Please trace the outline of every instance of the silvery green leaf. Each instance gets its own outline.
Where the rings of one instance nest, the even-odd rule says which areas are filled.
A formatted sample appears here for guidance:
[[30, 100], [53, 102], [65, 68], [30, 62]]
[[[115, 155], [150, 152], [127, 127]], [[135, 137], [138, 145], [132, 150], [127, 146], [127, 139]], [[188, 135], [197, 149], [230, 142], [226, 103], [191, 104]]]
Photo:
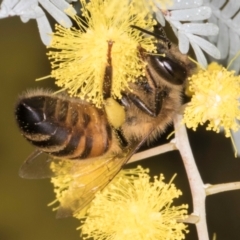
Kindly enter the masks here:
[[24, 14], [25, 10], [36, 3], [36, 1], [27, 0], [23, 1], [19, 0], [3, 0], [0, 6], [0, 18], [4, 18], [6, 17], [13, 16], [17, 15]]
[[182, 23], [178, 21], [171, 21], [170, 24], [171, 22], [171, 26], [175, 27], [177, 29], [181, 29], [182, 27]]
[[[52, 30], [48, 20], [45, 14], [44, 14], [40, 17], [36, 18], [37, 23], [40, 34], [40, 37], [43, 43], [47, 46], [49, 46], [51, 41], [51, 36]], [[40, 13], [44, 13], [42, 9], [39, 6], [38, 11]]]
[[[50, 42], [50, 35], [52, 31], [44, 11], [40, 9], [39, 2], [44, 9], [48, 11], [51, 16], [60, 24], [68, 28], [72, 26], [72, 22], [65, 12], [66, 9], [71, 9], [73, 14], [77, 13], [76, 12], [69, 3], [64, 0], [3, 0], [0, 6], [0, 18], [3, 18], [11, 16], [19, 16], [23, 22], [27, 22], [30, 19], [36, 19], [40, 32], [41, 38], [45, 44]], [[47, 34], [47, 37], [42, 35]]]
[[238, 14], [233, 18], [232, 23], [235, 28], [237, 28], [238, 33], [240, 33], [240, 28], [239, 24], [240, 20], [240, 12], [238, 12]]
[[178, 42], [179, 50], [182, 52], [180, 53], [187, 54], [189, 50], [189, 40], [185, 33], [180, 31], [178, 31], [178, 36], [179, 44]]
[[225, 4], [226, 0], [212, 0], [211, 3], [212, 6], [218, 9], [219, 9]]
[[[229, 48], [228, 65], [229, 65], [228, 68], [232, 70], [235, 70], [237, 74], [240, 70], [240, 58], [239, 54], [237, 58], [235, 58], [239, 52], [240, 48], [240, 38], [238, 34], [230, 29], [230, 31], [229, 33], [231, 36], [229, 44]], [[230, 63], [231, 61], [231, 65]]]
[[31, 6], [29, 9], [28, 7], [28, 11], [27, 11], [23, 14], [20, 15], [20, 17], [23, 23], [24, 21], [24, 23], [30, 20], [31, 19], [39, 18], [40, 17], [44, 16], [46, 17], [44, 12], [43, 11], [39, 11], [39, 8], [41, 8], [37, 5], [33, 5], [35, 6]]
[[[214, 37], [208, 37], [209, 41], [213, 43], [216, 43], [221, 53], [222, 61], [220, 62], [224, 64], [225, 68], [233, 56], [234, 57], [240, 49], [238, 41], [240, 41], [240, 1], [234, 0], [214, 0], [210, 1], [208, 0], [204, 0], [204, 4], [212, 8], [213, 13], [211, 17], [210, 17], [208, 21], [215, 24], [219, 26], [219, 34]], [[233, 67], [236, 71], [240, 68], [237, 65], [239, 60], [237, 58], [236, 63], [233, 63]], [[227, 59], [228, 63], [225, 62], [225, 59]]]
[[[218, 31], [219, 33], [218, 20], [214, 14], [212, 14], [210, 18], [209, 17], [208, 22], [212, 23], [213, 24], [218, 27]], [[216, 35], [214, 35], [208, 36], [208, 40], [216, 45], [218, 37], [217, 33]]]
[[227, 57], [229, 49], [229, 37], [228, 28], [226, 24], [224, 24], [220, 19], [219, 24], [219, 32], [217, 46], [219, 49], [221, 53], [221, 58], [224, 59]]
[[189, 39], [192, 47], [196, 56], [196, 58], [198, 62], [202, 67], [206, 67], [207, 65], [207, 61], [205, 56], [202, 50], [199, 46], [200, 45], [196, 44], [193, 40], [192, 42], [191, 39]]
[[36, 6], [34, 8], [30, 9], [25, 13], [21, 15], [20, 14], [20, 19], [25, 23], [31, 19], [37, 18], [35, 19], [42, 17], [44, 15], [46, 17], [45, 13], [43, 11], [41, 12], [36, 10], [40, 7]]
[[222, 10], [221, 12], [223, 17], [227, 19], [231, 18], [238, 12], [240, 5], [240, 1], [230, 0], [229, 0]]
[[212, 12], [211, 8], [209, 7], [201, 7], [197, 8], [191, 9], [175, 10], [170, 13], [172, 14], [168, 14], [168, 18], [171, 22], [171, 20], [180, 21], [195, 21], [204, 20], [210, 17]]
[[[202, 6], [203, 2], [202, 0], [174, 0], [172, 4], [167, 7], [168, 10], [182, 9], [195, 8], [201, 6]], [[156, 4], [157, 6], [157, 3]]]
[[211, 56], [217, 59], [220, 59], [220, 52], [217, 47], [208, 41], [198, 36], [190, 34], [187, 34], [189, 39], [191, 43], [195, 43], [196, 44], [201, 48], [207, 53]]
[[164, 27], [165, 25], [165, 19], [161, 11], [158, 11], [156, 14], [156, 18], [159, 23]]
[[204, 36], [217, 35], [219, 31], [219, 29], [215, 24], [209, 23], [185, 23], [183, 24], [182, 25], [181, 30], [187, 33], [190, 33]]
[[68, 16], [62, 11], [60, 10], [48, 0], [39, 0], [39, 2], [57, 22], [63, 26], [67, 28], [71, 27], [72, 25], [72, 23]]
[[[57, 8], [63, 12], [65, 12], [66, 9], [71, 10], [71, 14], [76, 14], [76, 12], [74, 8], [65, 1], [67, 0], [63, 1], [55, 0], [51, 0], [51, 1]], [[76, 1], [78, 0], [73, 0]]]

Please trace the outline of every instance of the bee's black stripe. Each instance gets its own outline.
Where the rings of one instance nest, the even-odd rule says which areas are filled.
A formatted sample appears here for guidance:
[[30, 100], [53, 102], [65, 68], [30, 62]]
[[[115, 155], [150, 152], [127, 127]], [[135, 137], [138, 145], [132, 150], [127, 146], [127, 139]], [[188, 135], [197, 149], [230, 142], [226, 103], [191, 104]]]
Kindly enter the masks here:
[[49, 97], [46, 97], [45, 104], [45, 113], [48, 118], [52, 118], [54, 116], [56, 108], [57, 103], [57, 99]]
[[90, 115], [89, 115], [85, 113], [83, 113], [83, 127], [86, 128], [91, 120], [91, 119]]
[[[55, 128], [55, 129], [54, 133], [50, 135], [51, 134], [44, 134], [50, 136], [50, 138], [48, 140], [44, 141], [33, 141], [30, 139], [29, 139], [35, 146], [44, 148], [49, 147], [49, 148], [53, 147], [60, 146], [65, 142], [68, 136], [68, 130], [64, 128]], [[42, 135], [44, 135], [43, 133]]]
[[84, 133], [83, 132], [75, 131], [70, 140], [64, 149], [61, 150], [57, 152], [52, 153], [52, 155], [60, 157], [68, 157], [68, 155], [72, 155], [77, 148], [81, 138], [82, 137]]
[[108, 151], [112, 143], [112, 134], [113, 134], [111, 126], [108, 124], [103, 111], [96, 109], [91, 106], [83, 106], [75, 103], [71, 103], [65, 99], [46, 96], [39, 96], [20, 100], [16, 108], [16, 117], [23, 134], [28, 140], [42, 151], [43, 151], [57, 157], [64, 157], [72, 159], [83, 159], [100, 155]]
[[68, 105], [69, 105], [67, 101], [60, 101], [59, 104], [60, 105], [59, 108], [60, 108], [58, 114], [57, 119], [58, 117], [58, 121], [63, 122], [65, 121], [67, 116], [68, 110]]
[[79, 117], [78, 113], [75, 109], [71, 111], [71, 125], [74, 126], [76, 125], [79, 119]]
[[93, 145], [93, 140], [92, 136], [86, 136], [86, 141], [85, 139], [86, 143], [85, 141], [85, 146], [84, 150], [81, 155], [80, 158], [83, 159], [87, 158], [91, 152]]

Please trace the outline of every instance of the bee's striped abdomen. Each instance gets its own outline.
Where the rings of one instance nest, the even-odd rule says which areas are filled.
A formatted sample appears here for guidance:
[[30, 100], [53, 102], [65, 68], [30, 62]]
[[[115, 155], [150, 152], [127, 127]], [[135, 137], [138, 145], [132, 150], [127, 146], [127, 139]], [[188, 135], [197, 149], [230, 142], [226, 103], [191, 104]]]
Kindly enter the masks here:
[[39, 148], [39, 150], [60, 158], [79, 159], [89, 158], [103, 155], [109, 148], [112, 142], [112, 130], [102, 109], [98, 109], [91, 105], [82, 101], [78, 101], [45, 94], [46, 95], [32, 96], [21, 98], [16, 107], [16, 118], [19, 126], [24, 136], [34, 145]]

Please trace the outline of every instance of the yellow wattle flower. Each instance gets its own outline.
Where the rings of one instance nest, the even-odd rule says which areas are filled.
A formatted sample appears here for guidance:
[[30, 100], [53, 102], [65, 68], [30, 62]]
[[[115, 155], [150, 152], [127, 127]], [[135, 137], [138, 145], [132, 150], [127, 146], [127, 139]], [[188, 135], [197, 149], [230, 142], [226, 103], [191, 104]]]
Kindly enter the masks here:
[[84, 219], [81, 214], [75, 216], [81, 219], [82, 226], [80, 227], [83, 239], [106, 240], [130, 240], [134, 239], [139, 240], [167, 240], [178, 240], [185, 239], [185, 235], [188, 231], [185, 224], [177, 222], [178, 219], [183, 219], [187, 213], [187, 205], [175, 206], [172, 205], [174, 198], [178, 198], [182, 193], [175, 186], [172, 182], [168, 183], [163, 182], [164, 178], [162, 174], [159, 177], [155, 176], [153, 182], [150, 181], [150, 177], [148, 173], [148, 169], [144, 169], [141, 167], [129, 170], [122, 170], [114, 180], [101, 192], [97, 193], [86, 214]]
[[207, 71], [202, 69], [196, 74], [189, 78], [189, 86], [190, 90], [193, 94], [192, 98], [185, 109], [184, 114], [184, 118], [183, 120], [187, 127], [195, 130], [199, 124], [202, 125], [207, 122], [207, 130], [212, 130], [218, 133], [222, 127], [225, 132], [226, 137], [230, 137], [230, 130], [237, 131], [239, 128], [239, 124], [237, 120], [240, 120], [239, 98], [240, 96], [240, 76], [235, 76], [233, 71], [229, 71], [225, 68], [221, 66], [216, 63], [209, 64]]
[[155, 22], [147, 10], [143, 10], [139, 13], [139, 8], [135, 7], [137, 0], [130, 1], [124, 0], [120, 1], [114, 0], [93, 0], [88, 3], [84, 0], [80, 0], [82, 7], [82, 17], [72, 16], [76, 22], [79, 29], [73, 28], [67, 29], [59, 25], [56, 26], [56, 31], [53, 35], [53, 39], [50, 46], [49, 58], [51, 62], [52, 68], [51, 77], [55, 78], [57, 85], [68, 92], [70, 96], [78, 97], [86, 100], [94, 104], [98, 107], [101, 107], [103, 103], [103, 84], [105, 69], [108, 63], [107, 61], [108, 45], [109, 41], [113, 43], [111, 54], [112, 61], [113, 73], [111, 97], [115, 99], [121, 97], [121, 91], [125, 90], [130, 82], [136, 81], [138, 77], [144, 74], [144, 67], [145, 65], [139, 57], [138, 46], [140, 46], [149, 52], [154, 52], [155, 49], [153, 37], [145, 35], [140, 31], [131, 27], [133, 25], [152, 31]]

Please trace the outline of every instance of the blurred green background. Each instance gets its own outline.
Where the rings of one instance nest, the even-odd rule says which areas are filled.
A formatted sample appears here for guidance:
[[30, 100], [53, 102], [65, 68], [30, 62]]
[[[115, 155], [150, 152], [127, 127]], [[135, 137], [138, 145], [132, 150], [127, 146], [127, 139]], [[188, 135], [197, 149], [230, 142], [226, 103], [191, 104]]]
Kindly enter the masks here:
[[[0, 126], [0, 240], [48, 240], [52, 239], [61, 240], [80, 240], [79, 233], [76, 229], [79, 225], [78, 221], [72, 218], [57, 220], [55, 214], [47, 204], [55, 199], [49, 180], [27, 180], [19, 178], [18, 171], [20, 166], [33, 149], [23, 138], [20, 134], [15, 123], [14, 114], [14, 107], [18, 94], [29, 88], [44, 87], [54, 88], [53, 82], [49, 80], [38, 82], [33, 81], [37, 78], [48, 75], [50, 71], [50, 66], [46, 56], [46, 49], [40, 40], [36, 22], [32, 20], [24, 25], [17, 17], [0, 20], [0, 107], [1, 111]], [[234, 181], [240, 181], [240, 159], [235, 159], [232, 149], [230, 140], [225, 138], [222, 134], [207, 132], [203, 129], [199, 129], [198, 132], [189, 132], [190, 140], [198, 166], [205, 183], [220, 183]], [[217, 232], [217, 240], [235, 240], [240, 239], [240, 191], [234, 191], [207, 197], [207, 219], [211, 239], [214, 232]], [[172, 152], [140, 162], [145, 167], [149, 167], [153, 175], [164, 173], [168, 182], [174, 173], [178, 173], [175, 183], [185, 194], [175, 203], [189, 203], [191, 213], [191, 197], [184, 169], [178, 152]], [[194, 226], [189, 226], [191, 233], [187, 235], [186, 240], [197, 240], [196, 233]], [[128, 167], [135, 165], [131, 163]]]
[[36, 78], [48, 75], [50, 70], [46, 55], [46, 49], [40, 40], [36, 21], [32, 20], [25, 24], [21, 22], [19, 16], [0, 20], [0, 51], [1, 55], [0, 66], [0, 99], [1, 109], [0, 127], [1, 131], [0, 140], [0, 186], [1, 190], [0, 197], [0, 240], [40, 240], [57, 239], [61, 240], [70, 239], [79, 239], [79, 231], [74, 230], [79, 226], [78, 221], [72, 218], [56, 220], [55, 214], [47, 204], [54, 200], [54, 196], [51, 185], [48, 180], [29, 180], [21, 179], [18, 175], [18, 170], [22, 163], [33, 149], [20, 134], [15, 123], [14, 108], [18, 95], [26, 89], [40, 87], [53, 87], [51, 80], [35, 82]]

